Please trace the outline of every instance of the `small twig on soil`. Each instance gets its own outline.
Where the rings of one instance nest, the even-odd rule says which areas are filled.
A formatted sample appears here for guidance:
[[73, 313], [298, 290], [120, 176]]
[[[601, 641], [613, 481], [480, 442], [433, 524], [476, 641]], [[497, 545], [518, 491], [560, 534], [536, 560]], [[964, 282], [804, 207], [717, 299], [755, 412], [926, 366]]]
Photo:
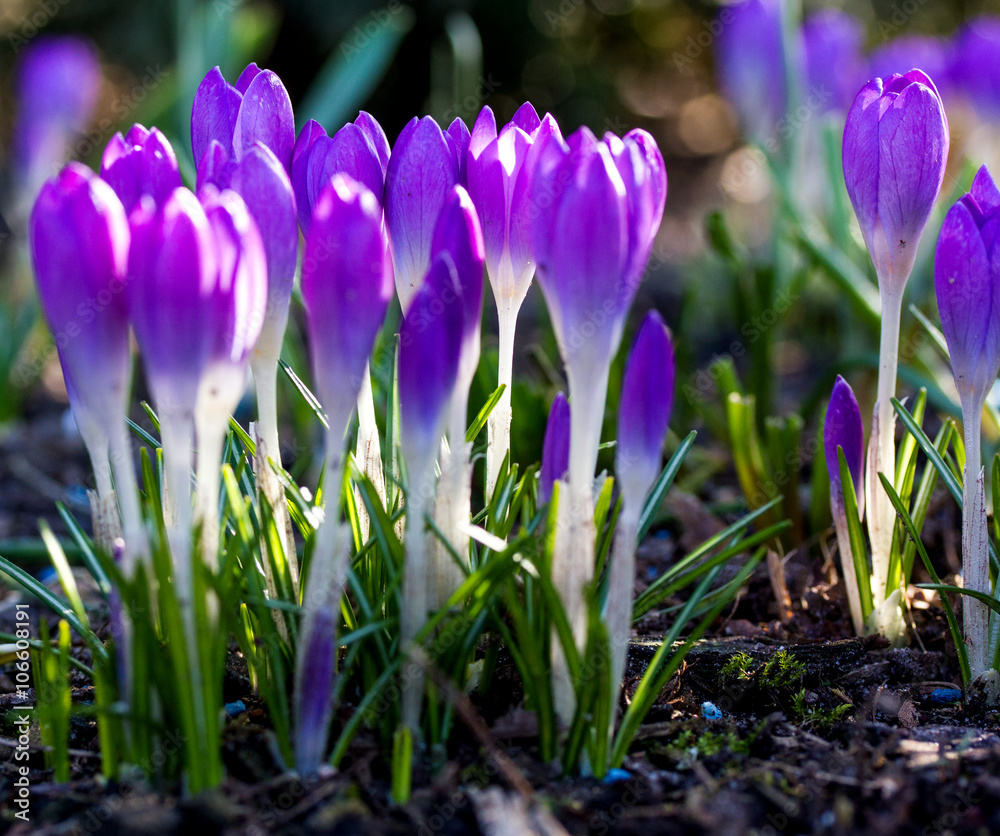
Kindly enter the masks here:
[[[67, 749], [67, 752], [70, 756], [80, 758], [101, 758], [101, 753], [75, 749]], [[30, 743], [28, 746], [29, 751], [33, 751], [46, 753], [54, 751], [54, 747], [46, 745]], [[3, 737], [0, 737], [0, 746], [5, 748], [16, 749], [22, 745], [15, 740]]]

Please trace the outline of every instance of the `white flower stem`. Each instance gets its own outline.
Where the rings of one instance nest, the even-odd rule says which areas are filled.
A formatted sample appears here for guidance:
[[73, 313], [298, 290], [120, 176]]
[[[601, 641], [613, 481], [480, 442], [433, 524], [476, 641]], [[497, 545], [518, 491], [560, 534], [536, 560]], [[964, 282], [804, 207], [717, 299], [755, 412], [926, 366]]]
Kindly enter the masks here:
[[[891, 400], [895, 397], [902, 295], [882, 292], [880, 359], [878, 381], [878, 409], [877, 472], [884, 474], [891, 484], [895, 482], [894, 411]], [[873, 603], [877, 609], [885, 600], [895, 514], [893, 507], [879, 481], [876, 477], [872, 482], [874, 495], [869, 498], [869, 532], [871, 537], [873, 570]]]
[[[975, 398], [963, 398], [963, 419], [966, 459], [963, 487], [963, 584], [965, 588], [990, 594], [987, 524], [981, 457], [981, 403], [968, 403]], [[989, 670], [988, 650], [990, 645], [988, 625], [989, 611], [986, 605], [969, 596], [963, 596], [963, 623], [971, 673], [973, 678]]]
[[487, 424], [488, 437], [486, 487], [486, 500], [492, 497], [503, 461], [510, 449], [510, 439], [512, 418], [511, 393], [514, 342], [517, 319], [524, 294], [515, 299], [498, 300], [498, 327], [499, 343], [498, 366], [498, 385], [504, 385], [505, 389], [490, 415]]
[[132, 452], [125, 423], [120, 420], [116, 421], [110, 437], [111, 462], [116, 488], [117, 497], [122, 519], [125, 544], [122, 556], [122, 569], [126, 578], [133, 577], [137, 559], [141, 563], [148, 560], [149, 550], [138, 497], [138, 487], [133, 465]]
[[219, 532], [220, 473], [225, 442], [225, 424], [220, 428], [216, 420], [198, 421], [197, 433], [198, 441], [198, 449], [196, 473], [196, 494], [195, 498], [196, 520], [201, 526], [201, 556], [213, 572], [218, 571]]

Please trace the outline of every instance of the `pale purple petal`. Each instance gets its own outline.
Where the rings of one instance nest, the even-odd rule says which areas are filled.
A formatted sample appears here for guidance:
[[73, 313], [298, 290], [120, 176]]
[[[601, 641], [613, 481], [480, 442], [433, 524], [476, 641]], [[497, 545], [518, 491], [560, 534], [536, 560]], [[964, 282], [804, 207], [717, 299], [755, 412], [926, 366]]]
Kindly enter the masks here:
[[550, 501], [554, 484], [558, 480], [565, 479], [569, 468], [570, 438], [570, 406], [563, 392], [558, 392], [553, 401], [546, 425], [539, 477], [538, 500], [540, 506], [546, 504]]
[[483, 106], [474, 124], [470, 138], [468, 152], [471, 158], [477, 158], [483, 151], [488, 144], [497, 138], [497, 127], [495, 117], [492, 110], [489, 106]]
[[232, 153], [234, 133], [242, 100], [241, 94], [224, 79], [219, 68], [215, 67], [207, 73], [197, 89], [192, 107], [191, 128], [191, 140], [194, 159], [200, 161], [212, 139], [217, 140], [228, 153]]
[[432, 240], [431, 253], [436, 256], [439, 252], [446, 251], [454, 263], [458, 280], [461, 287], [464, 312], [464, 336], [466, 340], [479, 334], [482, 312], [484, 252], [483, 238], [476, 209], [467, 191], [457, 184], [447, 196], [436, 224]]
[[541, 121], [531, 103], [526, 101], [517, 109], [510, 123], [517, 126], [530, 135], [534, 133], [540, 125]]
[[237, 91], [242, 95], [246, 93], [251, 83], [262, 71], [255, 62], [251, 62], [242, 72], [234, 86]]
[[246, 90], [233, 129], [233, 150], [239, 159], [258, 141], [269, 147], [286, 171], [290, 169], [293, 149], [295, 142], [294, 119], [291, 102], [287, 92], [276, 74], [267, 69], [255, 75]]

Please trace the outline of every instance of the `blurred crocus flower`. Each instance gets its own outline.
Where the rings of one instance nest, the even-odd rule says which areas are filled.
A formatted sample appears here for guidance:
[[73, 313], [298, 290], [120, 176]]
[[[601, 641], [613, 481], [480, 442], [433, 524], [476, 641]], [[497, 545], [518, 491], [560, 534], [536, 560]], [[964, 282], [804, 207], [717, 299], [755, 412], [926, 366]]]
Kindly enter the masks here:
[[299, 641], [299, 658], [297, 666], [294, 701], [295, 739], [295, 766], [301, 776], [310, 777], [316, 774], [324, 756], [334, 705], [333, 697], [337, 675], [337, 607], [324, 604], [311, 615], [312, 624], [308, 633], [303, 633]]
[[[434, 510], [435, 521], [444, 536], [460, 556], [468, 553], [468, 535], [463, 531], [471, 516], [471, 443], [465, 441], [469, 391], [479, 365], [482, 310], [484, 254], [483, 237], [477, 212], [467, 191], [461, 185], [455, 185], [447, 196], [435, 226], [432, 242], [432, 254], [447, 253], [455, 267], [463, 310], [463, 326], [458, 371], [448, 410], [447, 443], [442, 443], [439, 480]], [[439, 541], [433, 544], [431, 555], [430, 610], [440, 606], [456, 589], [464, 577], [448, 549]]]
[[865, 36], [864, 25], [856, 17], [840, 10], [831, 8], [818, 11], [807, 18], [802, 27], [802, 40], [809, 100], [819, 103], [820, 111], [846, 113], [859, 89], [869, 77], [867, 61], [863, 54]]
[[290, 99], [278, 76], [270, 70], [261, 70], [254, 62], [247, 66], [234, 86], [227, 83], [217, 66], [207, 73], [197, 89], [192, 107], [191, 128], [192, 150], [196, 164], [200, 163], [212, 140], [218, 141], [229, 156], [241, 159], [257, 141], [268, 147], [286, 171], [290, 170], [293, 149], [295, 142], [294, 118]]
[[860, 410], [853, 391], [844, 378], [838, 375], [831, 396], [824, 422], [824, 450], [830, 481], [830, 495], [831, 509], [838, 541], [838, 547], [853, 626], [857, 635], [864, 633], [864, 621], [858, 583], [871, 584], [871, 577], [857, 578], [848, 528], [837, 448], [841, 448], [851, 476], [860, 519], [864, 516], [864, 494], [862, 490], [864, 452], [864, 430]]
[[97, 102], [101, 81], [100, 64], [95, 50], [88, 41], [77, 37], [42, 37], [26, 48], [17, 68], [18, 113], [14, 139], [19, 185], [27, 200], [33, 199], [43, 182], [58, 171], [70, 155], [70, 142], [87, 127]]
[[612, 696], [616, 703], [624, 672], [632, 615], [633, 586], [635, 578], [635, 554], [640, 515], [647, 494], [659, 472], [674, 396], [675, 374], [674, 352], [668, 331], [660, 315], [650, 310], [642, 324], [627, 361], [619, 405], [616, 474], [622, 493], [622, 510], [616, 530], [604, 616], [610, 642]]
[[345, 174], [368, 189], [381, 204], [390, 149], [386, 136], [378, 122], [369, 114], [362, 111], [354, 122], [346, 124], [331, 137], [317, 121], [309, 120], [300, 132], [293, 151], [291, 177], [297, 205], [299, 221], [304, 234], [308, 234], [316, 201], [336, 173]]
[[[73, 414], [89, 452], [94, 469], [101, 512], [114, 513], [113, 474], [128, 544], [124, 568], [130, 575], [132, 556], [146, 552], [125, 421], [131, 372], [128, 312], [126, 294], [130, 232], [124, 209], [111, 188], [84, 165], [71, 163], [42, 187], [29, 220], [29, 243], [41, 305], [54, 337]], [[110, 549], [111, 542], [101, 544]]]
[[[540, 146], [533, 168], [531, 190], [531, 241], [538, 277], [567, 372], [571, 409], [569, 480], [570, 527], [565, 549], [557, 549], [553, 562], [553, 574], [578, 644], [582, 649], [586, 628], [583, 592], [594, 571], [593, 483], [611, 360], [620, 342], [625, 317], [645, 268], [662, 215], [667, 188], [665, 167], [654, 140], [643, 131], [631, 131], [623, 140], [610, 135], [600, 142], [584, 127], [564, 141], [554, 134]], [[573, 695], [565, 692], [566, 677], [556, 676], [561, 692], [557, 699], [559, 714], [566, 719], [573, 712]]]
[[968, 21], [955, 36], [951, 53], [950, 80], [956, 92], [968, 99], [981, 117], [995, 121], [1000, 120], [1000, 81], [995, 70], [1000, 62], [1000, 17], [984, 15]]
[[[967, 588], [990, 594], [987, 521], [981, 459], [981, 415], [985, 400], [1000, 370], [1000, 254], [995, 247], [1000, 224], [1000, 193], [985, 165], [975, 176], [970, 193], [962, 197], [948, 212], [939, 235], [935, 257], [935, 286], [941, 322], [962, 407], [966, 457], [963, 504], [963, 582]], [[963, 598], [964, 622], [971, 671], [975, 677], [989, 670], [988, 610], [984, 604], [972, 598]]]
[[786, 66], [786, 53], [793, 61], [797, 60], [794, 44], [785, 49], [783, 34], [783, 18], [786, 13], [786, 0], [744, 0], [735, 5], [723, 7], [717, 18], [719, 30], [714, 52], [720, 88], [739, 115], [747, 136], [761, 142], [771, 141], [789, 105], [788, 74]]
[[492, 495], [500, 468], [510, 446], [511, 392], [514, 340], [517, 317], [536, 268], [530, 252], [529, 227], [525, 221], [528, 211], [520, 211], [530, 195], [530, 172], [524, 165], [536, 133], [541, 129], [548, 133], [560, 133], [553, 117], [547, 117], [544, 129], [531, 103], [524, 103], [510, 122], [498, 134], [494, 115], [490, 107], [484, 107], [477, 118], [469, 141], [467, 175], [469, 192], [477, 208], [483, 230], [487, 271], [497, 308], [499, 341], [498, 384], [506, 387], [488, 420], [487, 480], [486, 495]]
[[871, 76], [885, 79], [896, 74], [903, 74], [914, 68], [919, 68], [930, 78], [935, 79], [939, 92], [949, 86], [952, 63], [952, 45], [941, 38], [919, 35], [908, 35], [894, 39], [872, 51], [869, 57], [869, 69]]
[[166, 137], [156, 128], [148, 129], [136, 123], [124, 138], [119, 131], [110, 140], [103, 153], [101, 165], [101, 177], [111, 185], [121, 201], [127, 214], [133, 210], [143, 195], [148, 195], [161, 204], [171, 192], [182, 184], [175, 153]]
[[545, 432], [539, 477], [538, 502], [540, 506], [548, 503], [551, 499], [555, 482], [566, 478], [569, 464], [570, 436], [570, 405], [563, 392], [557, 392], [550, 409]]
[[448, 194], [455, 185], [461, 183], [460, 146], [452, 132], [443, 131], [432, 117], [414, 118], [402, 130], [394, 146], [387, 166], [384, 199], [385, 215], [390, 234], [397, 294], [405, 315], [430, 266], [432, 255], [431, 249], [434, 227]]
[[882, 308], [877, 424], [872, 433], [875, 445], [869, 456], [872, 472], [869, 479], [868, 524], [872, 542], [875, 606], [880, 607], [885, 599], [895, 512], [874, 473], [883, 473], [891, 482], [894, 478], [894, 415], [891, 401], [895, 393], [900, 318], [903, 293], [913, 265], [919, 241], [940, 189], [946, 167], [949, 145], [949, 130], [942, 103], [933, 82], [919, 69], [904, 74], [872, 79], [859, 92], [846, 118], [842, 157], [847, 190], [877, 274]]
[[[434, 463], [458, 375], [465, 320], [465, 313], [456, 266], [446, 250], [436, 255], [427, 275], [414, 295], [401, 327], [399, 344], [398, 377], [401, 425], [400, 442], [406, 469], [406, 556], [400, 622], [402, 648], [413, 641], [427, 617], [430, 596], [428, 568], [429, 545], [425, 528], [425, 516], [434, 499]], [[403, 723], [414, 733], [418, 733], [422, 692], [422, 676], [416, 671], [406, 679], [403, 697]]]

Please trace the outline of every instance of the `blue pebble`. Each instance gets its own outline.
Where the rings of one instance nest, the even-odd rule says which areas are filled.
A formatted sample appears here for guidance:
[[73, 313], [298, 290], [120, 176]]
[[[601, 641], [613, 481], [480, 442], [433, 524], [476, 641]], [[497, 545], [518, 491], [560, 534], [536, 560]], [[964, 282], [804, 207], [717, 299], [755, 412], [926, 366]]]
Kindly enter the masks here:
[[937, 688], [932, 691], [929, 698], [932, 703], [945, 704], [949, 704], [957, 702], [962, 699], [962, 693], [959, 689], [945, 688]]
[[630, 780], [632, 777], [631, 773], [621, 768], [611, 768], [603, 779], [603, 784], [612, 784]]
[[657, 578], [659, 573], [656, 567], [650, 565], [646, 570], [647, 580], [652, 581]]
[[225, 704], [225, 711], [229, 717], [235, 717], [247, 711], [245, 704], [242, 700], [237, 700], [237, 701]]
[[723, 716], [723, 712], [713, 703], [709, 701], [705, 701], [702, 705], [702, 716], [711, 720], [721, 719]]
[[38, 579], [41, 583], [46, 585], [58, 577], [57, 573], [53, 567], [44, 567], [38, 574]]

